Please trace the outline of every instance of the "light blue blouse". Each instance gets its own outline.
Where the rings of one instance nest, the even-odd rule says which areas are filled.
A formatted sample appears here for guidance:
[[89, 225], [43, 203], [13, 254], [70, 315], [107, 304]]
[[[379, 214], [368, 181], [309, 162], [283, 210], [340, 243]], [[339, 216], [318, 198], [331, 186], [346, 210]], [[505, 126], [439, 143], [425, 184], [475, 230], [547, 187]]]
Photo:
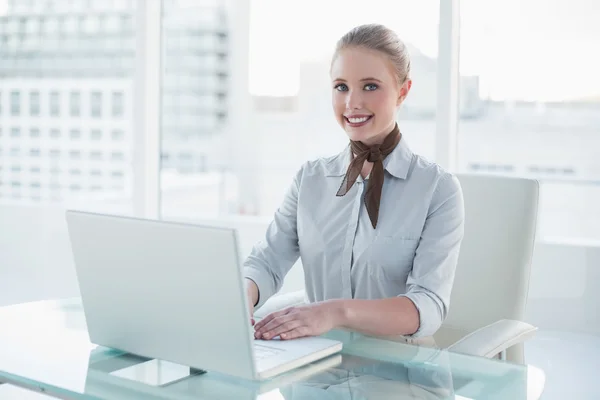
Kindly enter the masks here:
[[411, 151], [404, 138], [384, 161], [385, 175], [377, 228], [372, 227], [363, 200], [368, 178], [364, 180], [360, 177], [348, 193], [341, 197], [335, 196], [351, 159], [350, 146], [336, 156], [307, 162], [300, 168], [267, 230], [264, 240], [256, 244], [244, 264], [244, 276], [254, 281], [259, 289], [259, 306], [279, 290], [288, 271], [300, 256], [304, 270], [307, 297], [310, 302], [341, 298], [350, 299], [379, 299], [397, 296], [405, 296], [412, 300], [420, 314], [420, 326], [414, 337], [429, 336], [438, 330], [448, 313], [450, 296], [464, 230], [464, 205], [461, 187], [456, 177]]

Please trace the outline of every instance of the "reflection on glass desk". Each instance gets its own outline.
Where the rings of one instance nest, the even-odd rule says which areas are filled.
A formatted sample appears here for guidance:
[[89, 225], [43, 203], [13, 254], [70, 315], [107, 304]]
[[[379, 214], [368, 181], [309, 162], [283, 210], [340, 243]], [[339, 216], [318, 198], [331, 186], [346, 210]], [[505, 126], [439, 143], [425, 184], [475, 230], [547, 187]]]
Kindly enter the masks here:
[[[183, 366], [163, 361], [152, 360], [91, 344], [87, 334], [84, 314], [78, 299], [56, 301], [45, 301], [0, 308], [0, 382], [16, 385], [57, 397], [72, 399], [318, 399], [538, 399], [542, 393], [545, 380], [543, 372], [534, 367], [452, 353], [434, 348], [420, 347], [387, 339], [374, 338], [344, 331], [332, 331], [324, 336], [344, 341], [344, 349], [341, 353], [263, 382], [247, 381], [212, 372], [195, 371]], [[160, 383], [175, 380], [167, 386]]]

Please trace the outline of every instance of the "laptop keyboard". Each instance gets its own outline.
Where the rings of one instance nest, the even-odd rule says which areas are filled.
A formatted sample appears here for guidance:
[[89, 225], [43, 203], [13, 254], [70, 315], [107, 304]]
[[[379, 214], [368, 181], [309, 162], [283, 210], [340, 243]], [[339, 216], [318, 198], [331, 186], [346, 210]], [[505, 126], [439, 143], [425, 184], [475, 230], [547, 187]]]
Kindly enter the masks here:
[[254, 351], [256, 360], [262, 360], [280, 354], [286, 350], [280, 349], [279, 349], [255, 343], [254, 346]]

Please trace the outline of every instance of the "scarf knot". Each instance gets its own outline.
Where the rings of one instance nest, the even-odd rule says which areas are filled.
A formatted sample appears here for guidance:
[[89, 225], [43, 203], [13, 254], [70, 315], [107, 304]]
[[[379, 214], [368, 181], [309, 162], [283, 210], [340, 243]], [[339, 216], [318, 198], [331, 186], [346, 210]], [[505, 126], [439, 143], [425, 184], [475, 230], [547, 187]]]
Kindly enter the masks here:
[[377, 146], [378, 147], [374, 147], [370, 148], [369, 153], [367, 160], [370, 162], [374, 163], [378, 161], [382, 161], [383, 160], [383, 156], [380, 148]]
[[380, 202], [384, 178], [383, 160], [393, 151], [401, 139], [401, 135], [397, 123], [393, 130], [387, 135], [382, 144], [378, 144], [371, 146], [367, 146], [361, 142], [351, 141], [350, 146], [353, 154], [355, 155], [349, 165], [346, 173], [336, 196], [343, 196], [349, 191], [356, 181], [362, 170], [365, 161], [373, 163], [372, 169], [365, 193], [365, 205], [371, 222], [374, 229], [376, 228], [378, 218]]

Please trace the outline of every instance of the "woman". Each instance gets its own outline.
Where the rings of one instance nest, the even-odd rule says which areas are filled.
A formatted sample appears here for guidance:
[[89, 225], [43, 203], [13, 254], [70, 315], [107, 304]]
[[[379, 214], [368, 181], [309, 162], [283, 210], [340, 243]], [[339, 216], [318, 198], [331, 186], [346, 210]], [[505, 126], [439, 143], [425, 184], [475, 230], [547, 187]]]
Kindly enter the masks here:
[[344, 328], [370, 335], [402, 335], [415, 338], [433, 335], [441, 325], [447, 314], [460, 245], [463, 237], [464, 214], [462, 191], [456, 178], [438, 166], [411, 152], [396, 123], [396, 113], [411, 89], [409, 53], [396, 34], [382, 25], [360, 25], [339, 39], [331, 64], [332, 101], [335, 117], [350, 139], [350, 145], [339, 155], [305, 163], [297, 173], [262, 242], [256, 244], [243, 266], [249, 304], [258, 307], [281, 288], [284, 277], [300, 256], [302, 260], [309, 304], [299, 307], [292, 307], [270, 314], [255, 325], [255, 337], [265, 339], [276, 337], [286, 339], [323, 334], [332, 328]]

